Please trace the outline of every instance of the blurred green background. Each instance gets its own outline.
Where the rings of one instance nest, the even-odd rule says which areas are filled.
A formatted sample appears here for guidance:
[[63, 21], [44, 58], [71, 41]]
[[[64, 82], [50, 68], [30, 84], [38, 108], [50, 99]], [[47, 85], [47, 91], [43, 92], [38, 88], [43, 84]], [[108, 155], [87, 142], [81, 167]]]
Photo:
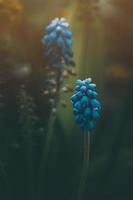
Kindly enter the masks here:
[[88, 175], [83, 200], [95, 200], [99, 199], [108, 200], [133, 200], [133, 194], [133, 95], [132, 91], [133, 81], [133, 6], [133, 1], [129, 0], [18, 0], [0, 0], [0, 111], [0, 200], [54, 200], [76, 200], [77, 191], [79, 183], [82, 160], [83, 136], [79, 127], [75, 124], [71, 104], [69, 100], [70, 94], [65, 96], [68, 104], [67, 108], [59, 108], [57, 118], [53, 128], [54, 130], [50, 149], [42, 178], [43, 181], [41, 198], [39, 195], [39, 181], [38, 176], [41, 163], [43, 159], [43, 152], [48, 130], [48, 124], [50, 113], [50, 106], [48, 100], [43, 94], [43, 81], [46, 75], [45, 70], [46, 62], [43, 56], [46, 49], [41, 43], [41, 39], [44, 33], [45, 26], [50, 23], [53, 18], [58, 17], [65, 17], [70, 24], [71, 31], [73, 32], [74, 50], [74, 58], [76, 62], [77, 77], [70, 80], [69, 82], [73, 88], [77, 78], [83, 79], [91, 76], [93, 80], [97, 85], [97, 89], [99, 93], [99, 98], [102, 103], [101, 117], [94, 130], [91, 135], [90, 158], [90, 163], [88, 171]]

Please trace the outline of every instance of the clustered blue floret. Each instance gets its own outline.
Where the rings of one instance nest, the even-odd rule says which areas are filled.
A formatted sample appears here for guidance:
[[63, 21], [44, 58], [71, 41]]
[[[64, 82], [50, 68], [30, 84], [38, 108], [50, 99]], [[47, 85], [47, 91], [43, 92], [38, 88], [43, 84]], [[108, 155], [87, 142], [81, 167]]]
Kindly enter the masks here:
[[91, 82], [91, 78], [89, 78], [82, 81], [83, 80], [77, 80], [75, 89], [75, 93], [71, 98], [71, 100], [73, 104], [73, 111], [75, 115], [75, 118], [76, 122], [83, 130], [92, 131], [94, 127], [94, 121], [95, 121], [100, 118], [99, 112], [101, 108], [101, 104], [100, 104], [99, 100], [97, 100], [98, 93], [95, 90], [97, 85]]
[[55, 67], [59, 67], [63, 66], [58, 64], [63, 63], [67, 65], [74, 65], [74, 62], [72, 58], [73, 57], [72, 44], [73, 44], [72, 39], [72, 33], [69, 29], [69, 24], [66, 20], [65, 18], [60, 18], [62, 19], [56, 18], [46, 27], [44, 36], [42, 39], [42, 43], [45, 44], [48, 48], [46, 53], [45, 56], [49, 58], [48, 60], [48, 64], [51, 65], [55, 65]]

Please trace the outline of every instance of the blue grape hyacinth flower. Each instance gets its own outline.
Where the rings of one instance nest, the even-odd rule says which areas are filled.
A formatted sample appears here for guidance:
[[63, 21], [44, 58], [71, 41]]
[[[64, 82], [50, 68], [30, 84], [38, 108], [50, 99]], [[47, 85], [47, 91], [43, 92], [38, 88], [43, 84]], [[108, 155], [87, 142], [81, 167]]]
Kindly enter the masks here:
[[[45, 28], [45, 34], [42, 39], [42, 43], [46, 45], [47, 47], [47, 51], [45, 55], [46, 56], [48, 60], [48, 64], [56, 65], [54, 66], [58, 68], [58, 64], [63, 63], [67, 65], [74, 65], [73, 57], [72, 44], [73, 44], [72, 37], [72, 33], [69, 29], [69, 24], [66, 20], [65, 18], [60, 18], [62, 19], [56, 18]], [[48, 59], [49, 58], [51, 59]]]
[[[59, 95], [60, 91], [67, 92], [71, 92], [72, 88], [65, 82], [70, 76], [75, 76], [76, 74], [75, 70], [72, 68], [75, 67], [75, 63], [73, 59], [73, 52], [72, 48], [73, 46], [72, 33], [69, 28], [69, 24], [66, 20], [65, 18], [55, 18], [45, 29], [45, 33], [42, 39], [42, 43], [46, 46], [45, 58], [47, 62], [46, 71], [46, 78], [43, 82], [45, 88], [44, 91], [44, 95], [47, 95], [49, 98], [49, 100], [52, 105], [53, 111], [55, 112], [57, 105], [59, 101]], [[63, 99], [60, 104], [64, 107], [66, 107], [66, 103]]]
[[75, 93], [71, 98], [71, 100], [73, 104], [73, 111], [75, 115], [75, 119], [77, 124], [84, 130], [90, 131], [93, 130], [94, 126], [94, 121], [96, 121], [100, 116], [99, 112], [101, 108], [101, 104], [97, 98], [98, 94], [95, 90], [97, 85], [91, 82], [91, 78], [89, 78], [82, 81], [81, 80], [77, 80], [75, 89]]

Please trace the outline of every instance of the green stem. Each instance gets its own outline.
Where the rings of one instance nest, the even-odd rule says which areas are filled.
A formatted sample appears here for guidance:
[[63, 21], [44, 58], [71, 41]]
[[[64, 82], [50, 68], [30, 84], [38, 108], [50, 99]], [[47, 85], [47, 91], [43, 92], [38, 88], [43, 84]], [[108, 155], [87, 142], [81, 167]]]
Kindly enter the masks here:
[[51, 144], [52, 137], [53, 135], [53, 131], [55, 122], [56, 116], [51, 113], [48, 126], [48, 131], [47, 135], [46, 144], [44, 144], [43, 155], [42, 161], [40, 165], [39, 173], [38, 188], [38, 196], [39, 198], [37, 199], [41, 200], [42, 198], [42, 191], [43, 187], [42, 189], [44, 178], [44, 174], [47, 162], [47, 159], [49, 152]]
[[[48, 131], [46, 140], [46, 144], [44, 144], [43, 155], [42, 162], [40, 166], [39, 173], [39, 183], [38, 192], [39, 200], [41, 200], [42, 189], [44, 177], [45, 168], [46, 168], [48, 154], [50, 149], [53, 133], [54, 126], [57, 113], [55, 116], [51, 111], [48, 127]], [[59, 96], [61, 86], [60, 84], [60, 80], [62, 73], [62, 68], [61, 68], [57, 71], [56, 84], [56, 93], [55, 104], [54, 102], [53, 108], [59, 109], [58, 108], [59, 100], [60, 98], [60, 94]]]
[[84, 152], [83, 165], [81, 173], [81, 176], [79, 188], [78, 195], [77, 199], [80, 200], [82, 200], [84, 192], [85, 186], [87, 179], [88, 172], [89, 162], [90, 145], [90, 133], [85, 132], [84, 135]]

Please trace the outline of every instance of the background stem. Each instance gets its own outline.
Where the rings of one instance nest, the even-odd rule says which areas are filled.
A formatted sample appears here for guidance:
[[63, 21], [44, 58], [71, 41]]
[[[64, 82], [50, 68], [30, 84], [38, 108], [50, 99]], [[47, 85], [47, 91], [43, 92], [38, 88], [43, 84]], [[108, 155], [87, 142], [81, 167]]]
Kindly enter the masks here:
[[0, 162], [0, 170], [1, 172], [6, 186], [8, 198], [10, 200], [12, 200], [12, 197], [10, 185], [9, 183], [7, 174], [1, 161]]

